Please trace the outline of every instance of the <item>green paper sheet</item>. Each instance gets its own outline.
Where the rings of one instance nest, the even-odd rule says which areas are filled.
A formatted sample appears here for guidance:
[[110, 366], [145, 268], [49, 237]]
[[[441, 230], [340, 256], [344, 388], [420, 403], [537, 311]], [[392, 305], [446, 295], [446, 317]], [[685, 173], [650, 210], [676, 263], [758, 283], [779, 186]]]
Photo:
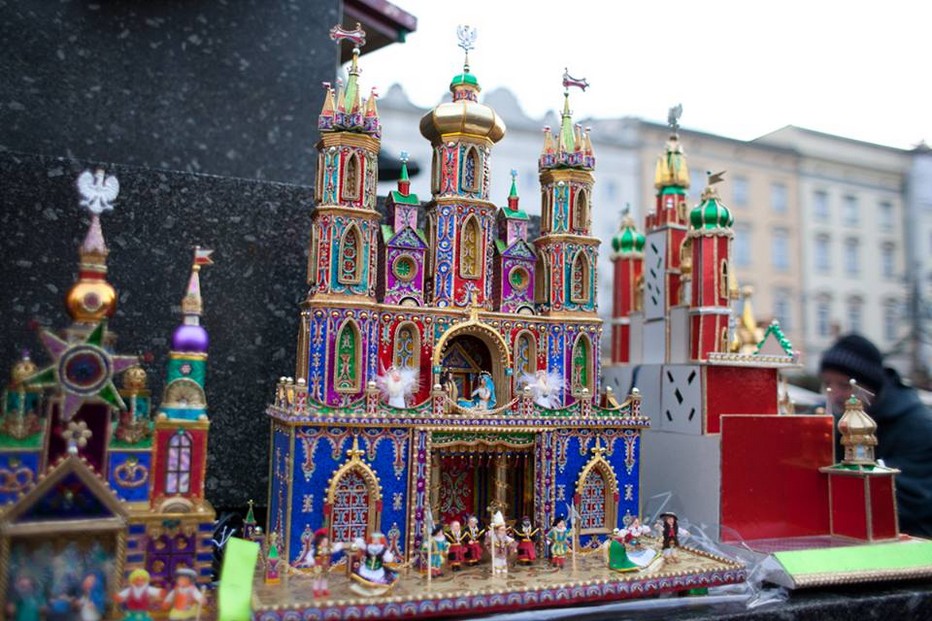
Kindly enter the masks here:
[[253, 581], [259, 553], [259, 545], [255, 542], [231, 537], [226, 544], [218, 591], [218, 621], [249, 621], [251, 617], [252, 589]]
[[888, 571], [927, 568], [932, 567], [932, 542], [915, 540], [881, 544], [861, 545], [846, 547], [780, 552], [773, 555], [790, 575], [797, 577], [813, 574], [841, 574], [855, 572], [875, 571], [881, 573]]

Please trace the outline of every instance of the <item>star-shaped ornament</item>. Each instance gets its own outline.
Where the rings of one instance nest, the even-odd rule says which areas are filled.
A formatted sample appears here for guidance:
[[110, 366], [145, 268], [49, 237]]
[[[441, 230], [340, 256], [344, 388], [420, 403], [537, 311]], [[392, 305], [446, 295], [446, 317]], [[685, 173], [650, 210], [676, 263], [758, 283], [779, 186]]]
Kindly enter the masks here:
[[24, 385], [39, 387], [59, 387], [64, 397], [61, 415], [62, 421], [69, 421], [86, 401], [99, 399], [122, 411], [127, 409], [112, 379], [138, 362], [138, 357], [114, 355], [103, 349], [103, 340], [107, 323], [101, 322], [89, 334], [83, 342], [68, 343], [46, 329], [40, 333], [40, 339], [52, 358], [54, 363], [24, 381]]

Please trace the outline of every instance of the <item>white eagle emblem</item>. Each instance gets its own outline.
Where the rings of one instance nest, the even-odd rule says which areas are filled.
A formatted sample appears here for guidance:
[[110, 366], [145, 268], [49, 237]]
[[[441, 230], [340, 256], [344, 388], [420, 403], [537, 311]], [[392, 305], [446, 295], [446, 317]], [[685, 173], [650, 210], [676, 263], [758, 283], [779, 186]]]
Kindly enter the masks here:
[[112, 203], [117, 197], [119, 193], [119, 180], [114, 176], [105, 176], [104, 169], [98, 169], [93, 173], [87, 169], [77, 178], [77, 188], [82, 198], [80, 205], [87, 208], [91, 213], [99, 215], [104, 211], [113, 209]]

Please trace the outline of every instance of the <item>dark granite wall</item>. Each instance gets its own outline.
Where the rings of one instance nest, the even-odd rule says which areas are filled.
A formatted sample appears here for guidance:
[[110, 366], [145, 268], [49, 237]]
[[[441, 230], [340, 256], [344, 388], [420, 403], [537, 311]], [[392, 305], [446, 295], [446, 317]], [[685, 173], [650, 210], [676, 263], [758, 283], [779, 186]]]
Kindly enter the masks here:
[[316, 118], [322, 99], [321, 81], [334, 79], [338, 50], [328, 37], [328, 29], [339, 20], [340, 0], [12, 0], [0, 0], [0, 149], [214, 174], [298, 183], [313, 183]]
[[[189, 276], [194, 244], [215, 250], [215, 265], [203, 268], [201, 280], [205, 308], [203, 322], [211, 337], [207, 390], [211, 426], [207, 497], [218, 506], [242, 506], [249, 497], [264, 505], [267, 496], [268, 420], [263, 411], [279, 376], [293, 375], [299, 301], [305, 292], [306, 251], [313, 194], [311, 188], [287, 184], [152, 170], [122, 165], [106, 165], [107, 171], [120, 177], [121, 189], [114, 211], [102, 214], [102, 227], [110, 250], [108, 279], [119, 292], [118, 310], [109, 327], [118, 335], [116, 353], [151, 353], [153, 361], [146, 365], [155, 404], [160, 404], [171, 332], [180, 320], [180, 302]], [[0, 377], [5, 384], [21, 348], [29, 348], [40, 368], [50, 361], [31, 325], [62, 329], [70, 323], [63, 300], [77, 273], [77, 249], [87, 230], [88, 214], [79, 207], [74, 182], [78, 172], [97, 163], [0, 152], [0, 241], [2, 245], [0, 313], [5, 323], [0, 335]]]

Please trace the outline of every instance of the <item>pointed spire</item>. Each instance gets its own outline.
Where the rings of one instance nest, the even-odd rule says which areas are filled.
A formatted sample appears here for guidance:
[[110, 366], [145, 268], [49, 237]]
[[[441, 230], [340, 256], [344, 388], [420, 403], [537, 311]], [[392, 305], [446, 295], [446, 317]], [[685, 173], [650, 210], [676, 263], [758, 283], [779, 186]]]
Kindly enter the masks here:
[[322, 84], [326, 91], [321, 112], [319, 116], [318, 125], [318, 130], [328, 130], [333, 129], [336, 107], [334, 90], [330, 82], [323, 82]]
[[410, 182], [407, 165], [409, 159], [409, 155], [407, 151], [401, 151], [400, 155], [401, 167], [401, 173], [398, 182], [398, 190], [402, 195], [407, 196], [410, 192]]
[[569, 105], [569, 91], [564, 92], [564, 106], [562, 116], [560, 135], [558, 146], [559, 152], [570, 153], [575, 150], [575, 134], [572, 121], [571, 111]]
[[689, 188], [689, 175], [686, 163], [686, 159], [678, 137], [679, 121], [682, 114], [682, 104], [670, 108], [668, 115], [668, 123], [671, 129], [671, 133], [666, 146], [665, 152], [658, 158], [655, 173], [655, 188], [659, 190], [668, 187]]
[[516, 168], [510, 170], [512, 181], [508, 199], [508, 208], [512, 211], [518, 211], [518, 206], [519, 198], [516, 185], [516, 180], [518, 172]]
[[[330, 38], [339, 44], [346, 39], [353, 44], [352, 54], [346, 85], [338, 78], [335, 98], [330, 84], [324, 83], [327, 92], [323, 109], [318, 125], [320, 130], [364, 132], [379, 138], [381, 130], [376, 103], [377, 91], [373, 88], [368, 99], [362, 98], [360, 93], [359, 76], [361, 72], [358, 61], [361, 53], [360, 49], [366, 42], [366, 34], [357, 22], [355, 30], [346, 30], [337, 24], [330, 31]], [[329, 122], [331, 108], [333, 121]]]
[[544, 143], [542, 151], [542, 157], [548, 155], [553, 155], [555, 150], [552, 129], [550, 126], [546, 126], [543, 128], [544, 136]]
[[569, 87], [578, 87], [584, 91], [589, 85], [585, 79], [572, 78], [566, 71], [563, 75], [564, 101], [560, 129], [551, 137], [550, 128], [545, 128], [545, 143], [538, 165], [541, 169], [564, 168], [580, 168], [586, 170], [592, 170], [595, 165], [595, 159], [592, 153], [591, 140], [588, 134], [589, 128], [584, 132], [581, 126], [573, 123], [571, 110], [569, 102]]
[[94, 323], [112, 315], [115, 311], [116, 299], [116, 291], [106, 280], [107, 267], [106, 260], [109, 253], [104, 237], [99, 216], [104, 211], [109, 211], [113, 209], [112, 203], [119, 195], [119, 180], [114, 176], [107, 176], [103, 168], [92, 172], [88, 170], [79, 175], [76, 185], [81, 196], [80, 205], [88, 209], [91, 218], [87, 233], [79, 249], [79, 278], [69, 291], [66, 300], [66, 305], [72, 318], [81, 323]]
[[174, 332], [172, 350], [180, 352], [206, 353], [209, 342], [207, 332], [200, 324], [200, 319], [203, 309], [199, 276], [200, 266], [209, 265], [213, 263], [210, 257], [213, 251], [195, 246], [193, 263], [186, 291], [181, 303], [181, 307], [183, 315], [182, 323]]

